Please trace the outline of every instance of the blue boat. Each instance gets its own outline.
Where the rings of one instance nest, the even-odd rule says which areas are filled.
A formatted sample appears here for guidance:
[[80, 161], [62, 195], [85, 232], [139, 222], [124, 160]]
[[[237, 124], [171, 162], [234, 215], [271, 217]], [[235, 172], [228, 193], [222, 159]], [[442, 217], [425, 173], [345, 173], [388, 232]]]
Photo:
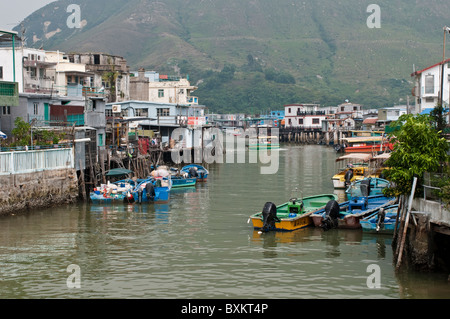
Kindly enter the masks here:
[[94, 188], [94, 191], [90, 192], [90, 198], [93, 204], [125, 203], [130, 203], [134, 202], [131, 192], [135, 186], [135, 182], [131, 179], [127, 179], [111, 183], [103, 184], [99, 187]]
[[311, 215], [315, 226], [320, 227], [324, 229], [339, 228], [360, 229], [361, 227], [360, 220], [369, 215], [380, 208], [389, 206], [395, 204], [397, 198], [393, 197], [387, 197], [383, 195], [375, 195], [369, 196], [355, 197], [348, 201], [342, 203], [338, 203], [335, 201], [330, 201], [324, 209], [322, 209]]
[[388, 180], [380, 178], [373, 177], [370, 177], [359, 180], [355, 180], [345, 191], [347, 199], [349, 200], [353, 197], [361, 197], [362, 195], [361, 188], [361, 184], [370, 184], [368, 191], [369, 196], [376, 195], [381, 195], [384, 188], [389, 187], [390, 183]]
[[136, 203], [151, 202], [157, 203], [166, 202], [169, 200], [171, 185], [172, 187], [171, 178], [149, 178], [137, 184], [131, 192], [132, 195]]
[[398, 211], [398, 204], [394, 205], [388, 206], [378, 209], [368, 216], [359, 221], [364, 232], [382, 234], [393, 234], [395, 229], [396, 222]]
[[207, 169], [204, 167], [200, 165], [196, 164], [191, 164], [186, 166], [185, 166], [181, 169], [181, 173], [187, 173], [189, 178], [190, 177], [195, 177], [197, 178], [197, 182], [206, 182], [209, 173]]

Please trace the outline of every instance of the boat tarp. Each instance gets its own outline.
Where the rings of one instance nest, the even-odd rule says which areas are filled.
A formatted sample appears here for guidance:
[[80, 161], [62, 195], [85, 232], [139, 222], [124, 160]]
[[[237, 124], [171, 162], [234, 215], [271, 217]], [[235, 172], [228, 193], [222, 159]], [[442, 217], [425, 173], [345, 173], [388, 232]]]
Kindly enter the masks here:
[[349, 143], [353, 143], [370, 142], [379, 142], [383, 141], [384, 137], [382, 136], [370, 136], [366, 137], [354, 137], [342, 138], [342, 140], [347, 142]]
[[375, 156], [370, 159], [370, 161], [382, 160], [386, 160], [390, 158], [391, 154], [392, 153], [382, 153], [384, 154], [380, 154]]
[[340, 157], [336, 159], [336, 162], [340, 161], [349, 160], [356, 160], [360, 161], [367, 162], [372, 159], [372, 155], [368, 153], [350, 153], [352, 154], [345, 155]]
[[120, 176], [127, 175], [133, 172], [133, 171], [123, 168], [115, 168], [117, 169], [112, 169], [107, 172], [106, 175], [107, 176]]

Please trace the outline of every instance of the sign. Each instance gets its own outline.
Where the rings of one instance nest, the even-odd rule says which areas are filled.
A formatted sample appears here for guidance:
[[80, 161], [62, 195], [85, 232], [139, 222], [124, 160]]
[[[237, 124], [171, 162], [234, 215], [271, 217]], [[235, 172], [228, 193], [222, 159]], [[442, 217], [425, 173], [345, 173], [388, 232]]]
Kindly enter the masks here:
[[206, 123], [206, 117], [188, 117], [188, 125], [198, 126], [201, 125], [205, 125]]

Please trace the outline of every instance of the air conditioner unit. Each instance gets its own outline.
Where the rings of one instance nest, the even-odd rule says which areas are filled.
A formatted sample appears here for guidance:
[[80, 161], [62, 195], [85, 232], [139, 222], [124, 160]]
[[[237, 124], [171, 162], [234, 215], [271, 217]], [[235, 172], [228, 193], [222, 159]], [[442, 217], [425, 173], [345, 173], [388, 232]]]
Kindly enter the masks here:
[[112, 112], [115, 113], [120, 113], [121, 111], [121, 105], [112, 105]]

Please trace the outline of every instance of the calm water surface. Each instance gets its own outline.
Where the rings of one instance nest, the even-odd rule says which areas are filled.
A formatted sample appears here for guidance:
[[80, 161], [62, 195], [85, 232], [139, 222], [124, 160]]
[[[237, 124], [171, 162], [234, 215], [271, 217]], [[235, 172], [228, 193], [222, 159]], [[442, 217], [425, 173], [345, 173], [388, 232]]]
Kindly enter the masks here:
[[[259, 234], [247, 222], [249, 215], [262, 209], [266, 201], [273, 201], [276, 205], [286, 202], [296, 188], [305, 196], [333, 192], [331, 178], [336, 170], [335, 164], [336, 154], [332, 148], [315, 145], [311, 146], [285, 146], [279, 153], [278, 174], [260, 175], [260, 168], [269, 164], [236, 164], [228, 162], [209, 166], [210, 174], [208, 182], [189, 189], [172, 191], [169, 204], [121, 205], [100, 206], [81, 203], [0, 218], [0, 298], [274, 298], [450, 298], [450, 285], [447, 279], [448, 274], [425, 274], [409, 273], [395, 274], [392, 260], [391, 237], [385, 236], [367, 235], [358, 230], [333, 230], [326, 232], [312, 227], [292, 232]], [[66, 282], [69, 275], [66, 268], [74, 263], [81, 269], [81, 289], [69, 289]], [[381, 288], [368, 288], [367, 281], [372, 272], [367, 267], [374, 264], [380, 267]]]

